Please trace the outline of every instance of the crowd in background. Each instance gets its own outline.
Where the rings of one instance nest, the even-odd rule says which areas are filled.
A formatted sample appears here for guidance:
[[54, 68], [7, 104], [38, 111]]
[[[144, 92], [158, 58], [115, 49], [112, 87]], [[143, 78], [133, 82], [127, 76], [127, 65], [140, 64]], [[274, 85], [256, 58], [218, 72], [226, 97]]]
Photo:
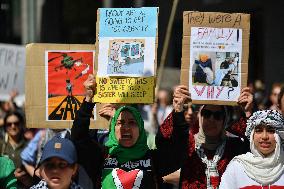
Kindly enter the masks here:
[[[17, 91], [11, 91], [10, 100], [0, 102], [0, 146], [1, 158], [6, 157], [10, 159], [6, 165], [11, 165], [5, 171], [10, 170], [9, 179], [10, 188], [16, 187], [13, 183], [17, 183], [17, 188], [29, 188], [34, 184], [39, 182], [42, 177], [40, 169], [37, 169], [43, 159], [41, 159], [44, 152], [44, 146], [55, 136], [59, 136], [63, 138], [71, 138], [71, 130], [65, 129], [60, 130], [44, 129], [31, 129], [26, 124], [24, 107], [19, 107], [14, 103], [14, 99], [17, 95]], [[150, 149], [156, 149], [155, 138], [158, 128], [162, 125], [164, 121], [173, 110], [173, 89], [159, 89], [157, 96], [157, 101], [151, 105], [139, 105], [138, 108], [144, 121], [144, 127], [146, 131], [147, 139], [147, 144]], [[284, 113], [283, 83], [276, 83], [271, 86], [271, 91], [267, 94], [266, 86], [258, 80], [253, 83], [248, 84], [253, 95], [253, 111], [271, 109]], [[75, 175], [77, 182], [84, 188], [88, 188], [93, 187], [94, 183], [87, 179], [86, 172], [77, 165], [75, 169], [71, 169], [70, 174]], [[163, 177], [164, 181], [160, 187], [165, 189], [168, 188], [178, 188], [179, 182], [179, 169], [177, 171], [167, 176]], [[184, 114], [185, 120], [189, 122], [196, 119], [200, 106], [189, 103]], [[93, 130], [92, 138], [102, 144], [105, 144], [108, 139], [108, 130]], [[230, 117], [230, 123], [240, 119], [242, 113], [240, 108], [237, 106], [228, 108]], [[108, 111], [114, 111], [115, 107], [108, 106]], [[68, 149], [74, 150], [70, 144], [66, 144]], [[73, 158], [74, 162], [70, 160], [71, 164], [76, 162], [76, 158]], [[58, 161], [58, 166], [65, 166]], [[0, 172], [4, 172], [1, 166]], [[13, 172], [12, 177], [10, 172]], [[226, 133], [229, 135], [233, 133]], [[49, 166], [47, 163], [45, 166]]]

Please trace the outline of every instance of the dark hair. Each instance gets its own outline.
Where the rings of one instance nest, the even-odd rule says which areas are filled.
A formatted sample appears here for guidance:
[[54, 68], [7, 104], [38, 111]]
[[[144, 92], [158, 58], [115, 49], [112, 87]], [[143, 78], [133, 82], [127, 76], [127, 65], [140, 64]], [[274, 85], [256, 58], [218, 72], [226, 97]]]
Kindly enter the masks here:
[[22, 134], [25, 128], [25, 121], [24, 117], [20, 112], [15, 110], [16, 111], [11, 111], [6, 114], [4, 118], [4, 129], [6, 132], [7, 120], [10, 116], [14, 115], [19, 119], [20, 125], [19, 124]]
[[280, 109], [281, 107], [281, 100], [284, 94], [284, 86], [282, 86], [281, 90], [278, 97], [278, 102]]

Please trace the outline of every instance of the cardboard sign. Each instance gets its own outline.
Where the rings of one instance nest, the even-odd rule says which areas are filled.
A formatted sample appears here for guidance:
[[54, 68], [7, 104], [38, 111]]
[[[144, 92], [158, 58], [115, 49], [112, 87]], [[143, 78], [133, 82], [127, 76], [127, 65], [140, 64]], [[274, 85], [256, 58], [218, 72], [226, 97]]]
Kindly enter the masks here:
[[[34, 128], [54, 128], [59, 129], [72, 127], [72, 121], [84, 98], [84, 92], [83, 83], [91, 72], [93, 74], [94, 54], [95, 45], [51, 44], [30, 44], [26, 46], [27, 57], [25, 88], [26, 92], [26, 113], [27, 127]], [[95, 116], [95, 121], [91, 123], [91, 128], [107, 128], [108, 124], [108, 121], [98, 116]]]
[[181, 84], [189, 86], [193, 103], [200, 104], [236, 105], [241, 89], [247, 85], [248, 65], [249, 43], [250, 15], [237, 13], [199, 12], [186, 11], [183, 15], [183, 45], [182, 56], [181, 79]]
[[140, 78], [98, 78], [97, 76], [96, 80], [97, 86], [98, 84], [97, 90], [97, 94], [95, 97], [95, 101], [99, 101], [101, 99], [103, 103], [118, 103], [122, 102], [127, 103], [152, 103], [154, 97], [154, 93], [155, 79], [154, 77]]
[[[123, 77], [128, 78], [145, 78], [148, 82], [139, 85], [136, 92], [143, 94], [144, 89], [149, 89], [145, 95], [140, 97], [138, 101], [134, 102], [135, 98], [129, 97], [131, 96], [119, 98], [116, 94], [114, 97], [102, 95], [95, 97], [95, 101], [100, 102], [125, 103], [153, 103], [154, 99], [154, 79], [156, 66], [157, 36], [157, 28], [158, 8], [154, 7], [145, 7], [141, 8], [102, 8], [98, 9], [97, 34], [97, 45], [96, 49], [97, 55], [96, 59], [98, 63], [98, 69], [97, 76], [100, 78], [110, 77], [106, 80]], [[105, 87], [103, 92], [99, 90], [103, 88], [102, 84], [98, 83], [98, 89], [101, 93], [97, 94], [110, 94], [114, 91], [108, 91], [111, 87]], [[127, 94], [129, 87], [125, 87], [122, 85], [117, 87]]]
[[24, 84], [25, 74], [24, 76], [26, 60], [25, 53], [25, 48], [24, 46], [14, 45], [0, 44], [0, 71], [1, 69], [0, 76], [0, 100], [4, 101], [9, 100], [10, 96], [9, 93], [13, 90], [17, 90], [19, 94], [15, 101], [22, 105], [24, 101]]

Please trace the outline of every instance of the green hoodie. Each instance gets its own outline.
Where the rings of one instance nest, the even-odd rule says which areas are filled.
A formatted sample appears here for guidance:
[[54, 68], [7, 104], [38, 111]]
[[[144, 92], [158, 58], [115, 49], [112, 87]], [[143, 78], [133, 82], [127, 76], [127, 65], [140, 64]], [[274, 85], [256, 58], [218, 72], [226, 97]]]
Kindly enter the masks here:
[[10, 159], [6, 157], [0, 156], [0, 189], [17, 189], [17, 181], [14, 175], [15, 167], [13, 163]]

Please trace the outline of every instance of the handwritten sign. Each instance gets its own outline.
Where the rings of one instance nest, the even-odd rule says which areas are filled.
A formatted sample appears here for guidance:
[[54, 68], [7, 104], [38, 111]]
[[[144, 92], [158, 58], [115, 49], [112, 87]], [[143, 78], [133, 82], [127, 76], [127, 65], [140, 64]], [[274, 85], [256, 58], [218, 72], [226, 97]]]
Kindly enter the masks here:
[[200, 25], [200, 26], [204, 24], [208, 25], [209, 24], [213, 25], [214, 24], [218, 24], [227, 25], [227, 27], [235, 27], [239, 26], [240, 27], [242, 23], [242, 18], [247, 16], [243, 14], [219, 13], [215, 13], [213, 14], [202, 12], [185, 12], [184, 15], [184, 21], [188, 23], [189, 24], [195, 24]]
[[101, 78], [97, 77], [96, 79], [97, 85], [97, 93], [94, 98], [95, 102], [108, 103], [152, 103], [154, 98], [154, 93], [155, 79], [154, 77], [140, 78]]
[[9, 98], [9, 94], [12, 90], [16, 89], [19, 93], [20, 96], [24, 96], [24, 87], [25, 57], [25, 48], [22, 46], [12, 45], [0, 44], [0, 71], [1, 69], [0, 76], [0, 100], [8, 100]]
[[143, 8], [103, 8], [99, 9], [100, 15], [100, 37], [156, 37], [157, 21], [157, 8], [153, 7], [145, 7]]
[[155, 75], [155, 70], [157, 42], [157, 26], [158, 8], [154, 7], [146, 7], [142, 8], [100, 8], [98, 11], [98, 39], [97, 37], [98, 45], [98, 70], [97, 75], [100, 77], [116, 76], [135, 77], [150, 77]]
[[188, 11], [184, 13], [184, 18], [183, 27], [184, 27], [182, 63], [181, 83], [189, 86], [193, 103], [202, 104], [216, 104], [235, 105], [240, 94], [241, 88], [246, 86], [247, 80], [248, 65], [249, 29], [249, 15], [236, 13], [234, 14], [227, 13], [199, 12], [194, 12]]

